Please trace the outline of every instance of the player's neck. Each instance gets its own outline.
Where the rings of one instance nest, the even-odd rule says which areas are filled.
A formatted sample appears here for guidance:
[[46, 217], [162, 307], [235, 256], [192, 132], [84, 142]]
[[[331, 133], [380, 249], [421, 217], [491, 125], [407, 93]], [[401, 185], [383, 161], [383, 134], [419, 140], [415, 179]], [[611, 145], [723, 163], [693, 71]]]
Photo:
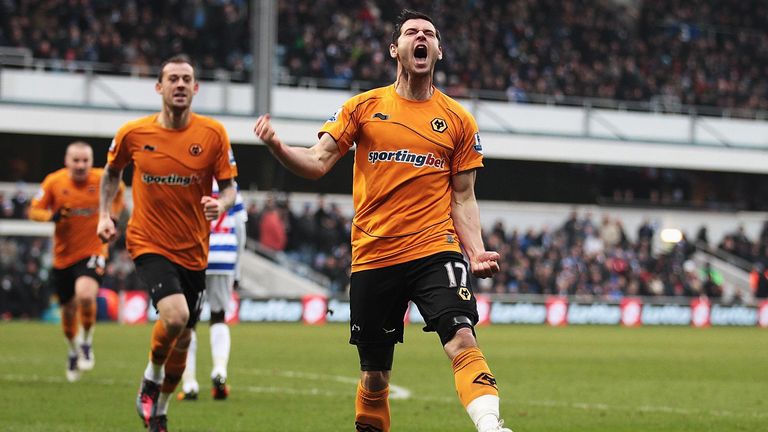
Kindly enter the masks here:
[[78, 177], [71, 173], [69, 175], [71, 181], [77, 185], [82, 185], [86, 183], [88, 179], [88, 175], [86, 173], [86, 175], [82, 177]]
[[398, 95], [406, 99], [416, 101], [422, 101], [429, 100], [434, 92], [434, 88], [432, 84], [432, 74], [415, 76], [402, 71], [401, 71], [395, 84], [395, 90]]
[[187, 109], [180, 111], [176, 111], [166, 106], [164, 106], [158, 117], [157, 121], [162, 127], [170, 129], [183, 129], [189, 124], [191, 117], [191, 111]]

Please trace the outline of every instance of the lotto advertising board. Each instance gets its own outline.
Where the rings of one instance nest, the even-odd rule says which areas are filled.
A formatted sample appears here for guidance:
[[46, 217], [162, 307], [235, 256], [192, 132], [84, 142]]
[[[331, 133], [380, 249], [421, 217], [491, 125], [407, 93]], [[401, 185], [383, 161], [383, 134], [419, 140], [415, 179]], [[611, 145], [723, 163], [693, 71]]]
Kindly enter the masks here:
[[[585, 325], [614, 325], [627, 327], [668, 325], [701, 327], [720, 326], [755, 326], [768, 328], [768, 301], [763, 301], [756, 306], [736, 305], [722, 305], [704, 298], [694, 298], [685, 303], [662, 303], [646, 301], [641, 298], [626, 298], [613, 302], [591, 302], [575, 301], [564, 297], [542, 296], [530, 301], [494, 301], [490, 297], [479, 295], [477, 300], [480, 325], [521, 324], [536, 324], [552, 326]], [[234, 292], [227, 315], [227, 322], [302, 322], [308, 325], [318, 325], [337, 322], [350, 322], [349, 303], [316, 295], [306, 296], [302, 299], [240, 299]], [[142, 323], [156, 319], [156, 313], [145, 293], [128, 291], [120, 296], [119, 322], [130, 324]], [[404, 322], [418, 324], [425, 323], [416, 305], [410, 304], [405, 314]], [[201, 319], [206, 320], [210, 312], [208, 306], [204, 303]]]

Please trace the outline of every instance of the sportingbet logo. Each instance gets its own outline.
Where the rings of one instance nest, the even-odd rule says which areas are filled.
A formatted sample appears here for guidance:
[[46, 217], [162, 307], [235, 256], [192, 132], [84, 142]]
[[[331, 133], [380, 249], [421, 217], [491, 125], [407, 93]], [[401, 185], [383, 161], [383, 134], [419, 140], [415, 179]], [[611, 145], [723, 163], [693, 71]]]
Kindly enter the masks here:
[[426, 155], [410, 153], [408, 149], [401, 149], [396, 151], [371, 151], [368, 155], [368, 161], [372, 164], [379, 162], [394, 162], [412, 164], [413, 166], [418, 168], [426, 166], [441, 169], [445, 167], [445, 159], [435, 157], [431, 152]]
[[176, 174], [171, 174], [164, 176], [155, 175], [144, 173], [142, 176], [142, 181], [147, 184], [152, 184], [176, 186], [181, 186], [186, 187], [194, 183], [198, 183], [199, 179], [197, 175], [187, 176], [180, 176]]
[[68, 213], [67, 214], [68, 217], [78, 216], [82, 216], [87, 217], [97, 213], [97, 208], [70, 208]]

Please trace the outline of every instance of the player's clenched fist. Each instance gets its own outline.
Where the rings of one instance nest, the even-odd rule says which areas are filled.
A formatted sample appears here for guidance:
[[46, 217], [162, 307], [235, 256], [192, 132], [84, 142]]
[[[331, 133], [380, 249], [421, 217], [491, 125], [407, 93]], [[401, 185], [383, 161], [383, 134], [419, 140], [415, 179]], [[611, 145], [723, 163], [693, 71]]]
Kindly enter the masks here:
[[499, 271], [498, 259], [499, 261], [500, 256], [497, 252], [485, 251], [470, 261], [471, 273], [478, 278], [486, 278], [491, 276]]
[[223, 205], [216, 199], [209, 196], [203, 196], [201, 199], [201, 203], [203, 206], [204, 215], [207, 220], [213, 220], [218, 219], [220, 215], [224, 213], [225, 210]]
[[117, 232], [114, 221], [110, 217], [106, 216], [107, 217], [100, 217], [98, 222], [97, 229], [97, 234], [100, 239], [104, 244], [112, 240], [116, 237]]

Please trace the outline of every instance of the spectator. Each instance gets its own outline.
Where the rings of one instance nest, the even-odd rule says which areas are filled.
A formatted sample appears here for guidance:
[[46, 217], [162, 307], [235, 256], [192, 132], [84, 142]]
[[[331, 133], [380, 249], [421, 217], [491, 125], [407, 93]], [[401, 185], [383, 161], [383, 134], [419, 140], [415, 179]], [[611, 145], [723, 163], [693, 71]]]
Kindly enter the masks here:
[[285, 249], [287, 242], [286, 222], [283, 213], [275, 202], [274, 197], [269, 197], [261, 214], [259, 225], [259, 236], [261, 244], [270, 250], [278, 252]]
[[[684, 104], [716, 107], [715, 114], [747, 115], [754, 110], [768, 110], [768, 79], [763, 72], [768, 64], [768, 5], [762, 0], [672, 2], [660, 0], [633, 2], [603, 2], [584, 0], [520, 0], [509, 2], [482, 2], [413, 0], [407, 5], [430, 12], [437, 20], [447, 23], [444, 40], [455, 41], [443, 47], [445, 55], [435, 76], [436, 84], [453, 96], [467, 96], [472, 92], [517, 103], [539, 102], [558, 103], [577, 97], [640, 102], [655, 108], [679, 112]], [[252, 69], [249, 2], [188, 0], [171, 4], [143, 1], [121, 2], [76, 2], [65, 0], [51, 0], [44, 2], [6, 2], [0, 6], [0, 44], [31, 49], [35, 57], [53, 60], [52, 66], [71, 71], [84, 68], [79, 62], [97, 62], [105, 72], [145, 75], [151, 73], [147, 65], [184, 51], [197, 60], [205, 77], [224, 70], [236, 80], [246, 81]], [[278, 66], [285, 81], [293, 84], [310, 83], [332, 86], [369, 88], [394, 81], [394, 74], [385, 57], [393, 17], [387, 15], [407, 4], [400, 0], [391, 5], [382, 0], [361, 2], [282, 0], [277, 3]], [[675, 191], [657, 192], [657, 198], [676, 199]]]
[[615, 218], [612, 218], [607, 214], [603, 216], [602, 224], [599, 231], [599, 235], [602, 240], [604, 247], [608, 249], [622, 245], [625, 240], [625, 236], [623, 229], [619, 220]]
[[[573, 211], [559, 229], [551, 231], [546, 227], [528, 228], [523, 234], [499, 221], [494, 222], [485, 233], [484, 243], [500, 252], [500, 272], [485, 283], [478, 283], [478, 292], [497, 294], [533, 294], [574, 295], [584, 299], [615, 300], [623, 296], [704, 296], [727, 301], [741, 294], [723, 281], [723, 275], [710, 266], [699, 269], [690, 260], [695, 248], [685, 239], [669, 251], [658, 255], [653, 253], [649, 240], [655, 231], [649, 219], [645, 219], [639, 228], [637, 241], [631, 242], [621, 233], [622, 241], [609, 248], [602, 238], [607, 219], [624, 231], [618, 218], [603, 218], [599, 238], [595, 236], [587, 217]], [[259, 227], [278, 227], [261, 234], [275, 250], [283, 250], [331, 279], [331, 292], [341, 295], [346, 291], [350, 256], [348, 246], [350, 215], [345, 215], [340, 207], [326, 203], [324, 197], [320, 197], [315, 205], [305, 204], [300, 215], [291, 215], [286, 202], [278, 206], [274, 197], [269, 198], [260, 219], [253, 203], [250, 207], [250, 220], [263, 220]], [[45, 264], [50, 246], [46, 239], [19, 237], [0, 237], [0, 314], [7, 316], [36, 316], [47, 303], [47, 287], [38, 284], [47, 279]], [[737, 227], [723, 238], [719, 245], [720, 251], [736, 255], [738, 251], [734, 237], [739, 237], [743, 249], [749, 251], [750, 262], [754, 263], [753, 292], [759, 298], [768, 298], [768, 279], [764, 270], [768, 262], [768, 228], [752, 241], [743, 227]], [[145, 289], [137, 280], [124, 246], [118, 242], [110, 253], [111, 258], [103, 284], [112, 290]], [[603, 242], [604, 248], [588, 246], [598, 239]], [[259, 230], [250, 230], [249, 235], [259, 235]]]

